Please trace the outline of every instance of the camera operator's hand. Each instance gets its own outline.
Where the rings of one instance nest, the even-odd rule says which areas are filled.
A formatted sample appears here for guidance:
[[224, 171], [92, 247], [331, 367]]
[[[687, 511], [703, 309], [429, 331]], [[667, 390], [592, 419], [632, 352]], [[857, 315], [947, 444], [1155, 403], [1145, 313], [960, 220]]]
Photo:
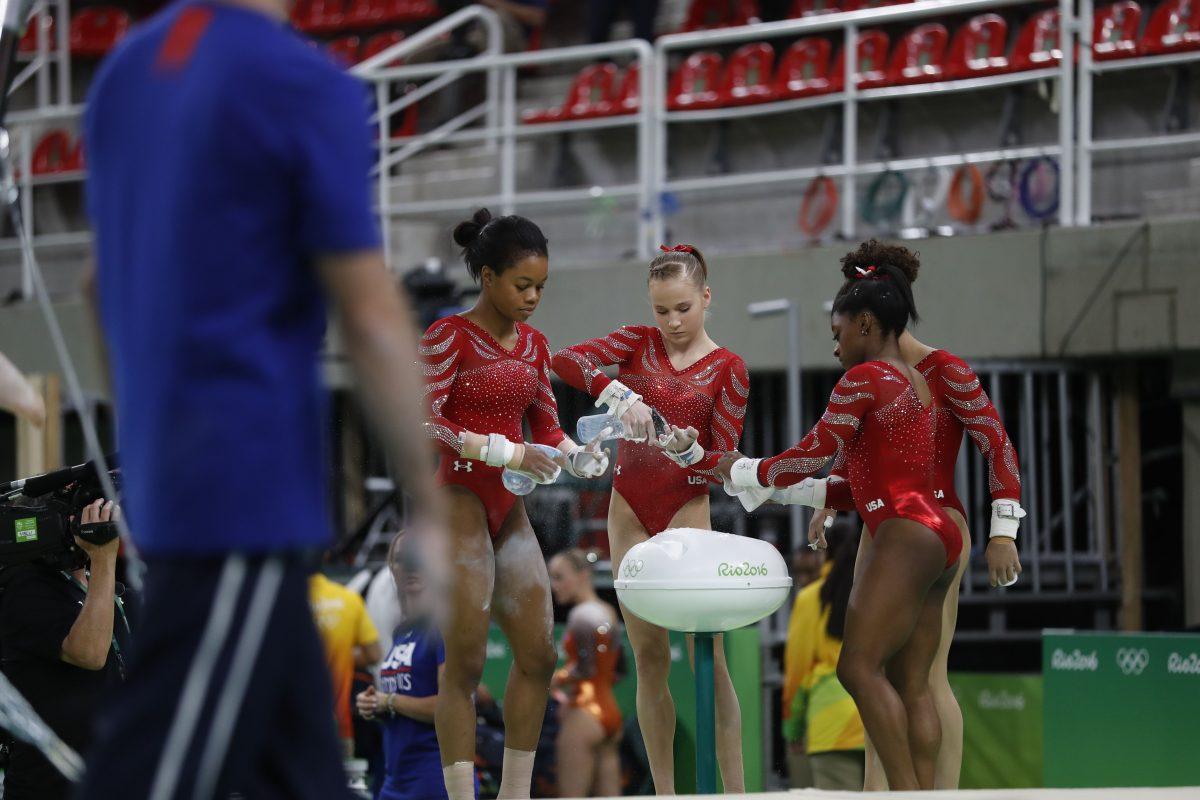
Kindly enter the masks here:
[[[111, 501], [107, 501], [102, 498], [95, 501], [84, 508], [81, 515], [81, 524], [85, 524], [114, 521], [120, 518], [120, 507]], [[98, 545], [75, 535], [75, 542], [88, 556], [94, 567], [99, 560], [115, 563], [120, 544], [120, 539], [116, 538], [106, 544]]]
[[[119, 547], [119, 538], [102, 545], [96, 545], [76, 535], [75, 542], [90, 557], [90, 569], [87, 579], [87, 594], [82, 609], [62, 643], [60, 655], [63, 661], [84, 669], [96, 671], [103, 669], [107, 662], [113, 634], [116, 560]], [[100, 499], [85, 507], [81, 514], [81, 524], [108, 522], [119, 517], [119, 508], [110, 502]]]

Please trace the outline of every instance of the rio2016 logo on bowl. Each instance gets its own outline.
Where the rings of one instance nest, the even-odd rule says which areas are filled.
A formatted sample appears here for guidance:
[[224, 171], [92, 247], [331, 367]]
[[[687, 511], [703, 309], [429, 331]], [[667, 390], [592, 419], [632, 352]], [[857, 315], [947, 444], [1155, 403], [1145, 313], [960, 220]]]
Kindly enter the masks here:
[[740, 564], [733, 564], [726, 562], [721, 562], [718, 567], [717, 571], [719, 576], [724, 577], [755, 577], [766, 576], [768, 573], [768, 569], [764, 563], [757, 565], [753, 565], [748, 562], [743, 562]]
[[640, 574], [644, 567], [644, 562], [639, 558], [634, 560], [626, 560], [621, 569], [623, 577], [628, 578], [635, 578]]
[[1115, 658], [1117, 665], [1125, 675], [1130, 676], [1140, 675], [1149, 664], [1150, 658], [1148, 650], [1141, 648], [1120, 648], [1117, 652]]

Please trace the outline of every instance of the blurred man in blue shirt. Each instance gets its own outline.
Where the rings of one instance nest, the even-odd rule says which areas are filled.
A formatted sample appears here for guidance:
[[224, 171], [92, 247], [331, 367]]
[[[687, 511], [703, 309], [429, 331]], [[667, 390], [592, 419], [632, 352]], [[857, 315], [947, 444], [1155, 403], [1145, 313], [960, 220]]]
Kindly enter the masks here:
[[366, 403], [411, 494], [418, 525], [431, 526], [436, 515], [423, 442], [411, 318], [382, 260], [368, 177], [372, 156], [365, 87], [286, 27], [287, 0], [184, 0], [169, 7], [135, 31], [105, 63], [92, 87], [84, 122], [89, 160], [88, 208], [95, 230], [97, 304], [111, 355], [128, 514], [136, 542], [147, 563], [146, 613], [126, 690], [104, 719], [83, 792], [86, 798], [206, 798], [236, 790], [249, 797], [332, 798], [347, 794], [327, 706], [328, 682], [307, 602], [307, 554], [329, 544], [327, 405], [318, 367], [328, 300], [336, 309]]

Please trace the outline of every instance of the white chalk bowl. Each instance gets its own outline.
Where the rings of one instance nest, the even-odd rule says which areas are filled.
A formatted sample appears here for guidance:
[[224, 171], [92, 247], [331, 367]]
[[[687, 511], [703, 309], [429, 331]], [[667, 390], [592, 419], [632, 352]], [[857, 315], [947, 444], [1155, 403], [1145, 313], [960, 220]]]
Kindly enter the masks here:
[[792, 583], [783, 557], [770, 543], [746, 537], [692, 528], [667, 530], [629, 549], [614, 577], [614, 586], [623, 605], [638, 617], [667, 629], [688, 632], [715, 632], [736, 629], [753, 623], [773, 613], [787, 600]]

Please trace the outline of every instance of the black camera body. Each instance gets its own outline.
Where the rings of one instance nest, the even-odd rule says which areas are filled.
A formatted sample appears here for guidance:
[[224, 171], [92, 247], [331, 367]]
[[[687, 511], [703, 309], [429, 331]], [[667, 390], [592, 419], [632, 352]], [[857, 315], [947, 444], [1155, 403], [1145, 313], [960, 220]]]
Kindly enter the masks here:
[[[0, 567], [41, 560], [55, 562], [65, 568], [81, 566], [86, 558], [74, 540], [75, 535], [96, 544], [104, 544], [118, 537], [118, 527], [112, 522], [81, 524], [82, 512], [87, 505], [104, 496], [96, 471], [87, 464], [16, 483], [24, 485], [0, 497]], [[109, 474], [114, 486], [119, 489], [120, 472], [114, 469]]]

